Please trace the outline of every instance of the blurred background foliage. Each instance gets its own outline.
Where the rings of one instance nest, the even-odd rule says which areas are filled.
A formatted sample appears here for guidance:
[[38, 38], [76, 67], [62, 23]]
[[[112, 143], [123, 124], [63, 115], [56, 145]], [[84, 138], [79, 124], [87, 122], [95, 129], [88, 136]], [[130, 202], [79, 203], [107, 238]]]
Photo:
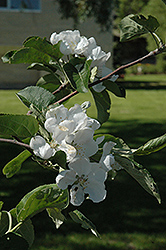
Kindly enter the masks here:
[[[74, 22], [74, 28], [77, 28], [77, 25], [85, 21], [88, 17], [93, 17], [98, 24], [100, 25], [101, 31], [109, 31], [113, 33], [114, 41], [113, 49], [112, 54], [113, 58], [113, 62], [114, 69], [121, 65], [136, 59], [146, 54], [149, 50], [154, 50], [156, 46], [153, 39], [148, 35], [143, 36], [135, 40], [123, 43], [119, 43], [119, 34], [118, 25], [121, 19], [126, 16], [130, 14], [143, 14], [147, 17], [149, 15], [155, 16], [161, 25], [157, 31], [157, 33], [165, 43], [165, 34], [166, 26], [165, 17], [166, 5], [160, 0], [131, 0], [130, 3], [126, 0], [56, 0], [59, 4], [59, 11], [61, 12], [62, 18], [73, 18]], [[141, 67], [141, 73], [166, 73], [166, 57], [164, 53], [156, 58], [151, 58], [145, 61]], [[132, 70], [132, 67], [129, 72], [131, 73], [135, 73], [135, 68]]]

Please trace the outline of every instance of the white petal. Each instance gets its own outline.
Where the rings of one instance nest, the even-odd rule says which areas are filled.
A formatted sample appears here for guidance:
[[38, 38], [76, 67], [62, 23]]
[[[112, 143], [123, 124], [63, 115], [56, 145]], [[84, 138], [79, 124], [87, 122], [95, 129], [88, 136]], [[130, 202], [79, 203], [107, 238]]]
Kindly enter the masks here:
[[93, 180], [97, 181], [104, 184], [104, 182], [107, 178], [107, 172], [102, 169], [100, 164], [98, 163], [91, 163], [91, 171], [89, 175], [88, 176], [88, 180], [89, 182], [93, 182]]
[[87, 48], [84, 52], [83, 54], [87, 57], [88, 57], [92, 54], [92, 50], [96, 47], [97, 47], [96, 42], [94, 38], [95, 37], [90, 37], [88, 40], [89, 44]]
[[45, 123], [44, 124], [45, 129], [49, 132], [52, 133], [53, 133], [56, 128], [58, 124], [57, 123], [57, 119], [56, 119], [53, 117], [46, 119]]
[[63, 190], [67, 188], [69, 186], [67, 185], [72, 185], [76, 180], [76, 173], [72, 170], [67, 170], [60, 172], [56, 178], [56, 182], [59, 188], [63, 189]]
[[101, 136], [97, 138], [96, 141], [98, 145], [102, 142], [103, 142], [103, 141], [105, 137], [106, 136]]
[[119, 76], [120, 75], [114, 75], [109, 79], [114, 82], [115, 82]]
[[64, 139], [58, 147], [58, 150], [61, 150], [65, 152], [66, 154], [67, 160], [68, 162], [72, 161], [74, 157], [75, 157], [77, 152], [76, 151], [76, 150], [73, 146], [66, 143]]
[[63, 143], [62, 142], [65, 138], [68, 133], [68, 128], [67, 128], [63, 126], [58, 126], [60, 125], [56, 126], [53, 132], [52, 139], [53, 137], [53, 141], [54, 140], [59, 144]]
[[81, 54], [85, 51], [89, 44], [88, 39], [86, 37], [82, 36], [80, 39], [80, 40], [76, 47], [74, 51], [76, 55], [77, 54]]
[[113, 155], [111, 154], [109, 155], [107, 155], [103, 161], [104, 166], [105, 165], [108, 170], [111, 170], [113, 167], [115, 163], [115, 160]]
[[96, 85], [92, 86], [92, 87], [95, 91], [99, 93], [103, 91], [106, 87], [102, 85], [104, 84], [101, 82]]
[[78, 157], [80, 154], [80, 157], [84, 156], [88, 157], [94, 155], [98, 150], [98, 144], [93, 140], [93, 136], [94, 132], [93, 130], [89, 128], [85, 128], [85, 129], [80, 130], [75, 134], [74, 143], [73, 141], [73, 146], [75, 146], [77, 150], [78, 154]]
[[59, 126], [66, 127], [67, 128], [69, 133], [72, 133], [74, 131], [75, 127], [75, 122], [72, 120], [64, 120], [63, 122], [59, 123]]
[[[38, 154], [39, 157], [43, 159], [48, 159], [54, 155], [55, 153], [55, 149], [51, 148], [49, 144], [47, 143], [46, 142], [45, 146], [40, 147], [38, 151], [36, 151], [36, 156]], [[35, 151], [34, 152], [35, 154]]]
[[51, 108], [51, 109], [47, 111], [46, 115], [46, 119], [50, 118], [54, 118], [58, 121], [55, 122], [58, 124], [67, 118], [68, 114], [68, 109], [63, 106], [65, 105], [61, 105], [55, 108]]
[[68, 43], [66, 41], [62, 41], [60, 45], [60, 50], [63, 55], [68, 55], [72, 54], [72, 50]]
[[69, 163], [69, 168], [75, 171], [78, 175], [79, 176], [81, 177], [83, 175], [85, 176], [89, 174], [91, 170], [91, 165], [87, 159], [85, 158], [77, 158], [73, 159], [73, 161]]
[[88, 140], [90, 141], [86, 142], [85, 149], [85, 156], [89, 157], [95, 154], [96, 152], [97, 154], [98, 148], [98, 143], [97, 145], [96, 141], [92, 140]]
[[103, 147], [103, 153], [100, 160], [101, 167], [106, 171], [110, 171], [112, 168], [112, 164], [115, 164], [114, 156], [111, 154], [110, 153], [112, 149], [112, 148], [117, 144], [111, 141], [110, 142], [106, 142]]
[[30, 146], [34, 151], [34, 154], [39, 157], [43, 159], [48, 159], [54, 155], [55, 153], [55, 149], [51, 148], [49, 144], [47, 143], [46, 142], [44, 138], [38, 135], [39, 136], [36, 136], [32, 138], [31, 137]]
[[89, 200], [90, 198], [93, 202], [97, 203], [100, 202], [106, 198], [106, 194], [105, 185], [102, 183], [95, 181], [94, 182], [90, 182], [86, 189], [83, 191], [88, 194], [89, 194]]
[[111, 153], [109, 152], [113, 149], [112, 148], [117, 144], [111, 141], [108, 142], [106, 142], [103, 147], [103, 156], [105, 156], [109, 154]]
[[35, 150], [35, 149], [39, 149], [38, 148], [45, 145], [46, 143], [45, 139], [42, 137], [38, 135], [36, 136], [31, 138], [30, 143], [30, 147]]
[[73, 185], [71, 189], [70, 188], [70, 192], [71, 200], [70, 199], [71, 204], [73, 204], [75, 206], [79, 206], [83, 203], [84, 199], [84, 190], [82, 186], [78, 185]]
[[81, 108], [84, 112], [84, 109], [86, 112], [86, 108], [87, 109], [92, 106], [91, 105], [90, 101], [86, 101], [81, 104]]
[[96, 130], [100, 128], [101, 124], [100, 126], [100, 122], [95, 119], [88, 117], [87, 120], [87, 126], [91, 128], [93, 129], [91, 130]]
[[57, 37], [57, 33], [55, 32], [51, 34], [50, 41], [52, 44], [56, 44], [58, 42], [57, 39], [58, 41]]

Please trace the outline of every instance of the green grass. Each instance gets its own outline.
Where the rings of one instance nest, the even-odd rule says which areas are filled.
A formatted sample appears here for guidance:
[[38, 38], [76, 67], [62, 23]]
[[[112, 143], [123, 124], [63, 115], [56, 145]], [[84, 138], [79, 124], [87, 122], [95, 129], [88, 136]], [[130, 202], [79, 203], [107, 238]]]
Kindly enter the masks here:
[[[149, 170], [158, 184], [163, 202], [160, 206], [155, 199], [147, 193], [124, 171], [119, 172], [113, 183], [109, 178], [106, 183], [108, 192], [106, 200], [96, 205], [90, 201], [86, 201], [80, 209], [96, 226], [103, 239], [96, 239], [90, 232], [83, 229], [69, 219], [57, 231], [51, 220], [44, 211], [32, 218], [36, 233], [35, 241], [31, 249], [36, 250], [101, 250], [166, 250], [166, 180], [165, 167], [166, 163], [165, 152], [165, 148], [159, 152], [145, 157], [139, 157], [137, 160]], [[112, 105], [110, 120], [102, 126], [100, 130], [101, 133], [109, 133], [122, 138], [132, 147], [137, 147], [151, 138], [164, 134], [166, 130], [166, 89], [152, 89], [148, 90], [142, 89], [133, 90], [128, 88], [126, 100], [111, 95]], [[37, 165], [33, 165], [29, 162], [24, 164], [20, 173], [8, 180], [1, 174], [0, 190], [1, 200], [5, 201], [4, 209], [8, 210], [15, 206], [25, 193], [41, 184], [53, 182], [55, 178], [54, 174], [42, 169]], [[0, 91], [0, 112], [11, 113], [26, 113], [27, 109], [14, 95], [15, 91], [5, 91]], [[7, 145], [3, 143], [0, 148], [1, 152], [1, 169], [6, 162], [17, 154], [21, 149], [12, 145]], [[67, 104], [68, 108], [76, 102], [80, 104], [84, 101], [90, 99], [90, 94], [77, 96], [71, 99]], [[96, 117], [96, 112], [92, 101], [92, 106], [88, 111], [90, 116]]]

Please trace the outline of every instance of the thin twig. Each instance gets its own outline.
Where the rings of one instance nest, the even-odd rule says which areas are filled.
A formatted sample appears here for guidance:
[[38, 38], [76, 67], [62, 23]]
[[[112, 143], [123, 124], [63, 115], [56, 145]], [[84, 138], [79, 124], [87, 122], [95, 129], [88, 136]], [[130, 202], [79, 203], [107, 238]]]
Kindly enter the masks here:
[[[150, 57], [155, 56], [162, 53], [165, 48], [166, 48], [166, 44], [164, 44], [161, 48], [157, 49], [154, 49], [156, 50], [150, 52], [146, 55], [134, 61], [127, 64], [121, 66], [106, 76], [101, 78], [98, 80], [94, 82], [89, 84], [88, 87], [89, 88], [98, 84], [101, 82], [102, 82], [108, 79], [115, 74], [119, 73], [120, 71], [128, 68], [139, 63], [140, 63], [146, 59]], [[60, 104], [74, 96], [79, 93], [76, 89], [75, 91], [64, 97], [55, 103], [56, 104]]]
[[0, 142], [3, 142], [15, 144], [26, 148], [28, 151], [32, 152], [32, 151], [29, 145], [22, 142], [20, 142], [16, 140], [1, 138], [0, 137]]

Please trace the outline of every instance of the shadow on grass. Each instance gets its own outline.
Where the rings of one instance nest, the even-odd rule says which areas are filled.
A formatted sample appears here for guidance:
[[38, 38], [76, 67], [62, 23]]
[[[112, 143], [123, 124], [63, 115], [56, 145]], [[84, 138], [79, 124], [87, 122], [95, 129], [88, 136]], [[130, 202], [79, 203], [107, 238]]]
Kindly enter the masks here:
[[149, 89], [147, 90], [152, 89], [161, 89], [165, 90], [166, 88], [166, 84], [165, 80], [163, 81], [147, 81], [149, 80], [145, 81], [146, 80], [142, 81], [133, 81], [135, 80], [129, 81], [120, 81], [120, 80], [117, 82], [127, 89]]
[[[89, 200], [85, 201], [82, 206], [78, 209], [84, 213], [96, 226], [100, 233], [132, 233], [132, 232], [152, 234], [166, 234], [166, 165], [166, 151], [164, 149], [159, 152], [145, 157], [140, 157], [136, 159], [141, 164], [148, 169], [158, 184], [162, 199], [162, 205], [157, 204], [157, 200], [141, 188], [138, 183], [124, 171], [121, 170], [113, 182], [109, 178], [106, 183], [107, 189], [107, 198], [102, 202], [98, 204], [93, 203]], [[11, 179], [7, 179], [1, 174], [0, 190], [1, 200], [5, 201], [4, 209], [8, 210], [14, 207], [25, 194], [37, 186], [47, 183], [53, 183], [55, 180], [55, 173], [42, 169], [31, 161], [27, 161], [24, 165], [20, 173], [12, 177]], [[101, 128], [101, 132], [108, 131], [115, 136], [121, 137], [130, 147], [134, 148], [138, 147], [150, 139], [164, 134], [166, 130], [166, 124], [156, 123], [140, 123], [137, 121], [114, 121], [108, 122]], [[67, 236], [69, 232], [72, 233], [87, 233], [77, 224], [76, 224], [69, 219], [59, 230], [56, 230], [54, 225], [45, 212], [43, 212], [33, 217], [33, 222], [35, 227], [36, 235], [38, 239], [49, 233], [59, 235]], [[21, 149], [16, 146], [0, 143], [1, 161], [1, 168], [11, 159], [19, 153]], [[80, 248], [79, 244], [73, 243], [71, 249], [90, 249], [85, 247]], [[109, 247], [98, 245], [98, 248], [92, 247], [91, 249], [110, 249]], [[111, 250], [122, 249], [127, 249], [125, 248], [116, 248], [116, 247]], [[9, 151], [10, 153], [10, 159], [9, 158]]]

